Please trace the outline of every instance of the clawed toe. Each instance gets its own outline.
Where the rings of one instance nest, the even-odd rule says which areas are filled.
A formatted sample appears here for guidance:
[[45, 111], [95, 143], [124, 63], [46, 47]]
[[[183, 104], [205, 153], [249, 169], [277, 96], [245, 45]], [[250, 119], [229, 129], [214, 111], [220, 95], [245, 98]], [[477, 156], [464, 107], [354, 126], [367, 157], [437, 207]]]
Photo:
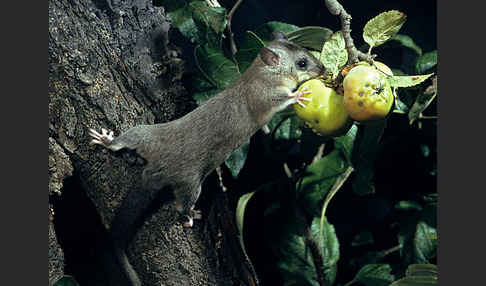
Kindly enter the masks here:
[[93, 139], [90, 141], [90, 145], [98, 144], [100, 145], [109, 146], [114, 138], [114, 133], [113, 131], [109, 131], [103, 128], [102, 129], [101, 134], [95, 130], [93, 129], [89, 129], [88, 135]]

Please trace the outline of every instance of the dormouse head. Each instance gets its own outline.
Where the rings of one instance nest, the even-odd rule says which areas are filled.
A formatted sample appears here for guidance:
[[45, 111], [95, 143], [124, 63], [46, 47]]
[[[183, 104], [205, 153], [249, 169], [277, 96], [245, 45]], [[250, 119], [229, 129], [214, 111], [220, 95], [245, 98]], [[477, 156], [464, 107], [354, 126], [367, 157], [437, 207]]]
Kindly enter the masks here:
[[284, 77], [288, 76], [299, 83], [323, 74], [325, 69], [321, 62], [308, 51], [304, 48], [288, 40], [284, 33], [277, 31], [273, 31], [273, 41], [261, 50], [259, 55], [263, 62], [272, 70]]

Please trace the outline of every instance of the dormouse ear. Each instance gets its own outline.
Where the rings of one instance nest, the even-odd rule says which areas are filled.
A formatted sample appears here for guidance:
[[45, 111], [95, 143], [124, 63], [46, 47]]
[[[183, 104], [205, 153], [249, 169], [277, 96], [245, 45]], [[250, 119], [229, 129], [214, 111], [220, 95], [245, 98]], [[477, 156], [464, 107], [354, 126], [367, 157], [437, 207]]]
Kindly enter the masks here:
[[276, 30], [272, 32], [272, 36], [273, 40], [280, 40], [278, 39], [288, 40], [287, 36], [285, 35], [286, 34], [280, 31]]
[[263, 47], [261, 51], [260, 52], [260, 56], [264, 63], [271, 66], [275, 66], [279, 64], [280, 62], [280, 57], [278, 54], [266, 47]]

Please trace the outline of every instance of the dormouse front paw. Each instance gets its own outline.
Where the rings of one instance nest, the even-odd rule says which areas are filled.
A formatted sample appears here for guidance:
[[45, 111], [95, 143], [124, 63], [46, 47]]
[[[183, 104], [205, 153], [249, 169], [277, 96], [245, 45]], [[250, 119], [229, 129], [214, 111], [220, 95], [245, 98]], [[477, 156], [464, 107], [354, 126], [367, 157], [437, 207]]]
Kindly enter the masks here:
[[305, 107], [305, 104], [301, 101], [310, 101], [313, 99], [305, 97], [305, 95], [309, 94], [312, 92], [306, 87], [301, 90], [298, 90], [289, 94], [288, 96], [292, 98], [295, 102], [293, 103], [296, 103], [302, 106], [303, 107]]

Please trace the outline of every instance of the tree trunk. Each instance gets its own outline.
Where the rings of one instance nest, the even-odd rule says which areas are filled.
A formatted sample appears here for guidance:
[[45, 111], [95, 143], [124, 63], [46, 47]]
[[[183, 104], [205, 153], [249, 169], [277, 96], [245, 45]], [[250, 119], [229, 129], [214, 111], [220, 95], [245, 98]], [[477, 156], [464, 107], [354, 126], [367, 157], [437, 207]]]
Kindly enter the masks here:
[[[88, 129], [111, 129], [116, 135], [138, 124], [151, 124], [173, 120], [193, 109], [195, 105], [181, 83], [185, 63], [177, 56], [177, 47], [169, 43], [171, 51], [167, 50], [165, 34], [170, 25], [162, 7], [154, 7], [151, 1], [137, 0], [129, 1], [73, 0], [49, 0], [49, 56], [48, 60], [49, 84], [49, 193], [62, 192], [61, 197], [68, 192], [85, 192], [94, 206], [104, 228], [109, 231], [115, 212], [128, 192], [139, 187], [141, 167], [136, 158], [129, 153], [114, 153], [97, 145], [89, 145]], [[128, 256], [144, 285], [247, 285], [252, 283], [236, 243], [236, 234], [233, 215], [226, 194], [219, 191], [210, 200], [210, 207], [203, 208], [204, 220], [195, 222], [193, 229], [184, 229], [177, 219], [177, 214], [169, 203], [156, 210], [138, 230], [127, 251]], [[50, 218], [49, 223], [49, 284], [54, 283], [63, 273], [63, 256], [57, 244]], [[116, 279], [96, 280], [91, 285], [125, 285]], [[62, 180], [72, 174], [76, 179], [76, 188], [67, 189]], [[77, 215], [83, 218], [89, 210], [83, 204]], [[103, 247], [97, 250], [105, 253], [109, 247]]]

